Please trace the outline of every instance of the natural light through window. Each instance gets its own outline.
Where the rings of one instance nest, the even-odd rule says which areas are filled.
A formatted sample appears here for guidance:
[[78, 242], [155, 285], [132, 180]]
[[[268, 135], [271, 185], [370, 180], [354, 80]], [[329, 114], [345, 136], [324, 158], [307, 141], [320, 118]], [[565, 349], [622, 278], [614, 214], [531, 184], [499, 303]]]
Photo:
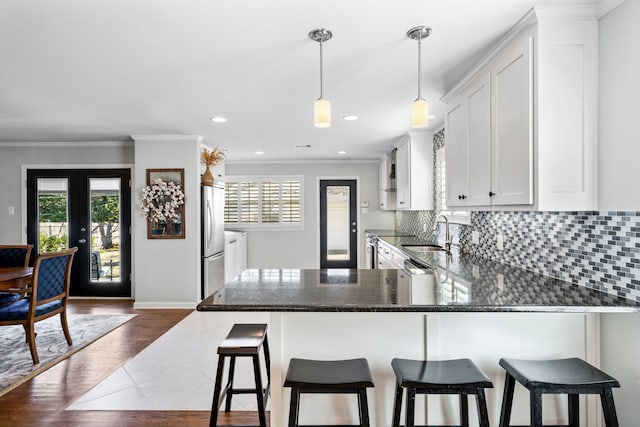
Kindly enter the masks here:
[[302, 176], [227, 176], [225, 188], [225, 224], [239, 225], [251, 228], [303, 227], [302, 196], [303, 180]]

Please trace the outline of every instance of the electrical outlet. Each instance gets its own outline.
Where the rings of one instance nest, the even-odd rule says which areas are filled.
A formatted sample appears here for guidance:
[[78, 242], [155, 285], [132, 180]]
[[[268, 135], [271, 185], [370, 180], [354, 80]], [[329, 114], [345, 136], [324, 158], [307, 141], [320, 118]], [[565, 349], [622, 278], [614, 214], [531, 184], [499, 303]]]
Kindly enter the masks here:
[[423, 232], [426, 233], [428, 229], [428, 228], [426, 223], [424, 223], [422, 224]]
[[497, 250], [503, 250], [504, 248], [504, 239], [503, 235], [499, 234], [496, 237], [496, 244]]
[[8, 214], [11, 215], [15, 215], [15, 207], [13, 206], [9, 206], [8, 209]]
[[480, 236], [478, 231], [473, 231], [472, 234], [472, 244], [476, 245], [479, 244], [479, 236]]
[[500, 291], [503, 291], [504, 289], [504, 277], [502, 274], [498, 273], [497, 276], [497, 285]]

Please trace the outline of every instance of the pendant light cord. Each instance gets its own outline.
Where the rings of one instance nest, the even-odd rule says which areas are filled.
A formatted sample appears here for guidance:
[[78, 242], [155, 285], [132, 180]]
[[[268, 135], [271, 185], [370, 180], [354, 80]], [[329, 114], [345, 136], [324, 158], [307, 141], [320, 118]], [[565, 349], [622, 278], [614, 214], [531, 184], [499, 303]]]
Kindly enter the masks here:
[[320, 99], [323, 99], [323, 41], [321, 37], [319, 42], [320, 46]]
[[418, 95], [417, 100], [418, 100], [422, 99], [421, 94], [421, 43], [421, 38], [418, 38], [418, 73], [417, 77], [418, 83]]

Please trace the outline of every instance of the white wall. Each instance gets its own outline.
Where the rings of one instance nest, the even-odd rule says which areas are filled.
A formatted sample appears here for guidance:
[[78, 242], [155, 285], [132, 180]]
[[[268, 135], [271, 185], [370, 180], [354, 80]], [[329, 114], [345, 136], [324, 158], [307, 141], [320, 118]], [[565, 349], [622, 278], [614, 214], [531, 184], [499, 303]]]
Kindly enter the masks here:
[[[621, 210], [634, 211], [640, 210], [640, 132], [640, 56], [637, 43], [640, 38], [640, 0], [626, 0], [599, 20], [599, 166], [600, 185], [599, 194], [601, 211]], [[620, 425], [625, 426], [638, 425], [638, 403], [640, 399], [640, 334], [640, 314], [602, 314], [601, 319], [601, 368], [620, 381], [622, 389], [614, 389], [614, 397]]]
[[279, 229], [272, 231], [248, 230], [248, 268], [319, 268], [319, 200], [318, 177], [359, 177], [358, 207], [362, 201], [369, 201], [369, 213], [360, 213], [358, 248], [359, 266], [364, 267], [364, 229], [394, 229], [394, 212], [379, 211], [379, 194], [378, 167], [377, 163], [352, 162], [320, 162], [316, 163], [281, 163], [277, 164], [255, 163], [226, 163], [226, 175], [304, 175], [304, 230], [291, 231]]
[[139, 206], [142, 188], [146, 185], [146, 169], [184, 168], [185, 214], [183, 225], [185, 232], [185, 239], [147, 239], [146, 219], [139, 209], [135, 209], [132, 219], [133, 229], [133, 278], [136, 308], [177, 308], [181, 307], [194, 308], [199, 299], [200, 279], [200, 176], [201, 165], [199, 161], [201, 137], [176, 135], [178, 136], [134, 136], [135, 146], [135, 178], [132, 201], [135, 207]]
[[[23, 210], [23, 191], [26, 184], [22, 181], [21, 170], [23, 165], [52, 165], [52, 167], [60, 167], [64, 165], [128, 165], [133, 163], [133, 147], [129, 144], [115, 143], [107, 145], [78, 146], [80, 145], [63, 146], [23, 143], [13, 146], [0, 146], [0, 244], [11, 244], [26, 242], [26, 233], [22, 226], [22, 217], [27, 214]], [[7, 210], [11, 206], [15, 208], [15, 215], [9, 215]]]
[[637, 44], [640, 39], [640, 0], [626, 0], [599, 20], [599, 185], [599, 211], [640, 211], [640, 169], [639, 165], [640, 153], [640, 51]]

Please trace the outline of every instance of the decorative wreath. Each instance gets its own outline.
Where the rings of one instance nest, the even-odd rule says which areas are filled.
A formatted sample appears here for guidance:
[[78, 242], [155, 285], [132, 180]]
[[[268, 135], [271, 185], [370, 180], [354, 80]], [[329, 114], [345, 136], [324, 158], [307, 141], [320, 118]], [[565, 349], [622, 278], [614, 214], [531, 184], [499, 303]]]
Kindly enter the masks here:
[[180, 219], [180, 206], [184, 204], [184, 193], [180, 186], [171, 181], [166, 182], [159, 178], [153, 180], [152, 184], [147, 186], [142, 189], [142, 202], [140, 208], [149, 222], [164, 223]]

